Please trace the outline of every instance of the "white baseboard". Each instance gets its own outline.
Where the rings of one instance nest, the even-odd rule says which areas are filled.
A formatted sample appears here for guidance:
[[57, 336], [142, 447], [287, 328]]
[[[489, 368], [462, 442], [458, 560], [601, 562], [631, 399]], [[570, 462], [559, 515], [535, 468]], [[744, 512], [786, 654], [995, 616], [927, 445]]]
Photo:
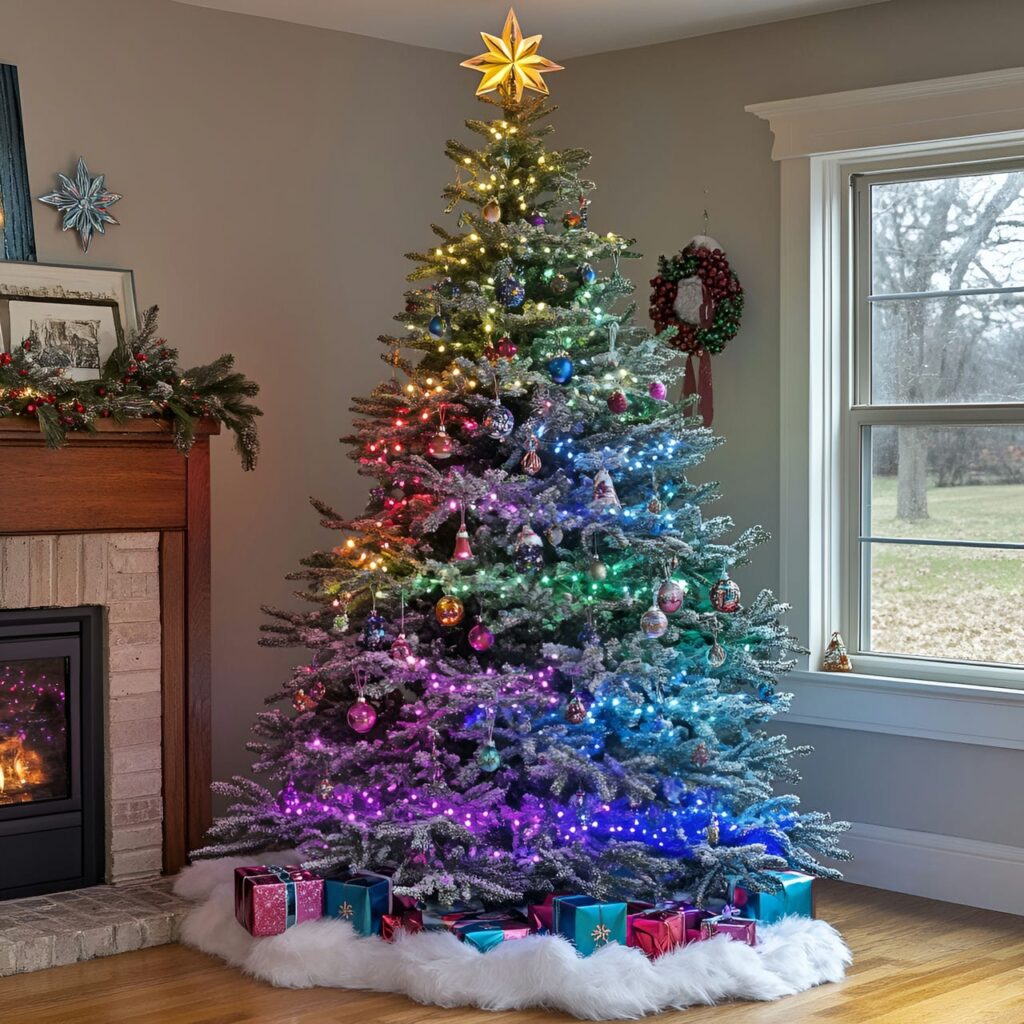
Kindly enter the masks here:
[[855, 822], [843, 843], [856, 857], [852, 862], [839, 865], [847, 881], [879, 888], [992, 910], [1024, 915], [1024, 848], [996, 844], [955, 837]]

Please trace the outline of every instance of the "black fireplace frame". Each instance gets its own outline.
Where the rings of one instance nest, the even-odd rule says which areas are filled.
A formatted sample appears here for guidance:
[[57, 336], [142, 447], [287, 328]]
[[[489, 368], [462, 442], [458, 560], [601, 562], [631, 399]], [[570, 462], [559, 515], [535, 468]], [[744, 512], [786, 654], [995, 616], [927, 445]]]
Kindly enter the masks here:
[[34, 645], [38, 648], [28, 657], [68, 657], [69, 670], [67, 701], [69, 712], [69, 770], [71, 786], [69, 797], [0, 806], [0, 901], [95, 885], [104, 881], [106, 820], [104, 792], [104, 752], [105, 748], [103, 651], [104, 609], [96, 606], [83, 607], [0, 611], [0, 660], [25, 658], [24, 649]]

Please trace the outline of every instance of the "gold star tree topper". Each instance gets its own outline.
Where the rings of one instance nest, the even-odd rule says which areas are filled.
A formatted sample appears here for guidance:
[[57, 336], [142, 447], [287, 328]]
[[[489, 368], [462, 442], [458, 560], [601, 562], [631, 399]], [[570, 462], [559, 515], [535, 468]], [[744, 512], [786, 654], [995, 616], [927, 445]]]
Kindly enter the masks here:
[[479, 71], [483, 74], [476, 92], [477, 96], [496, 91], [505, 99], [520, 102], [525, 88], [546, 95], [550, 92], [541, 75], [545, 73], [563, 70], [563, 67], [539, 55], [538, 50], [543, 35], [524, 37], [514, 10], [510, 9], [500, 38], [485, 32], [480, 32], [488, 51], [463, 62], [459, 65]]

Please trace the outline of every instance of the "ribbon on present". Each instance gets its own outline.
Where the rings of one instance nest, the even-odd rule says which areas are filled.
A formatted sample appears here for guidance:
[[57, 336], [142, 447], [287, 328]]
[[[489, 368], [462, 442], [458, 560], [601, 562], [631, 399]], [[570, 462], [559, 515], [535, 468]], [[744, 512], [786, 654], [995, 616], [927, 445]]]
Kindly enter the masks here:
[[267, 873], [274, 875], [281, 882], [285, 885], [285, 894], [286, 910], [285, 925], [286, 929], [292, 927], [297, 921], [297, 892], [296, 883], [291, 874], [286, 868], [275, 866], [267, 866]]
[[[235, 868], [235, 917], [253, 935], [279, 934], [300, 921], [320, 917], [322, 906], [322, 881], [300, 866], [261, 865]], [[258, 895], [263, 886], [274, 889], [281, 885], [284, 894], [283, 919], [277, 914], [276, 906], [273, 915], [259, 909], [266, 900]], [[305, 906], [300, 905], [299, 883], [319, 888], [316, 892], [306, 893]]]
[[396, 895], [393, 898], [392, 912], [381, 916], [381, 937], [386, 941], [394, 941], [400, 931], [404, 931], [410, 934], [415, 934], [423, 930], [424, 925], [422, 912], [411, 897]]
[[626, 945], [626, 902], [604, 903], [592, 897], [577, 895], [554, 899], [553, 931], [572, 942], [581, 954], [588, 955], [613, 942]]
[[349, 874], [327, 879], [324, 884], [325, 896], [325, 914], [349, 921], [360, 935], [379, 934], [383, 916], [393, 914], [392, 880], [389, 875], [364, 870], [360, 870]]
[[[756, 944], [756, 921], [731, 915], [726, 916], [722, 915], [707, 918], [701, 922], [700, 940], [710, 939], [719, 934], [726, 934], [731, 939], [745, 942], [752, 947]], [[735, 911], [736, 908], [727, 906], [729, 910]]]

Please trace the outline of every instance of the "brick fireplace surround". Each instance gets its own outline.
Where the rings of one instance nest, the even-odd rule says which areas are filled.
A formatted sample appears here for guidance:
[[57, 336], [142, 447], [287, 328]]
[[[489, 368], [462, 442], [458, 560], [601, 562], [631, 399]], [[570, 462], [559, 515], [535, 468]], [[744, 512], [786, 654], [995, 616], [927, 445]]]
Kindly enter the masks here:
[[203, 423], [188, 460], [177, 451], [165, 423], [150, 420], [119, 424], [102, 420], [100, 433], [73, 435], [66, 449], [47, 450], [33, 421], [0, 420], [0, 610], [96, 606], [104, 608], [104, 682], [105, 886], [28, 899], [0, 901], [0, 974], [30, 970], [171, 940], [182, 911], [161, 874], [175, 874], [185, 862], [188, 849], [198, 846], [210, 819], [209, 436], [218, 432], [216, 424]]

